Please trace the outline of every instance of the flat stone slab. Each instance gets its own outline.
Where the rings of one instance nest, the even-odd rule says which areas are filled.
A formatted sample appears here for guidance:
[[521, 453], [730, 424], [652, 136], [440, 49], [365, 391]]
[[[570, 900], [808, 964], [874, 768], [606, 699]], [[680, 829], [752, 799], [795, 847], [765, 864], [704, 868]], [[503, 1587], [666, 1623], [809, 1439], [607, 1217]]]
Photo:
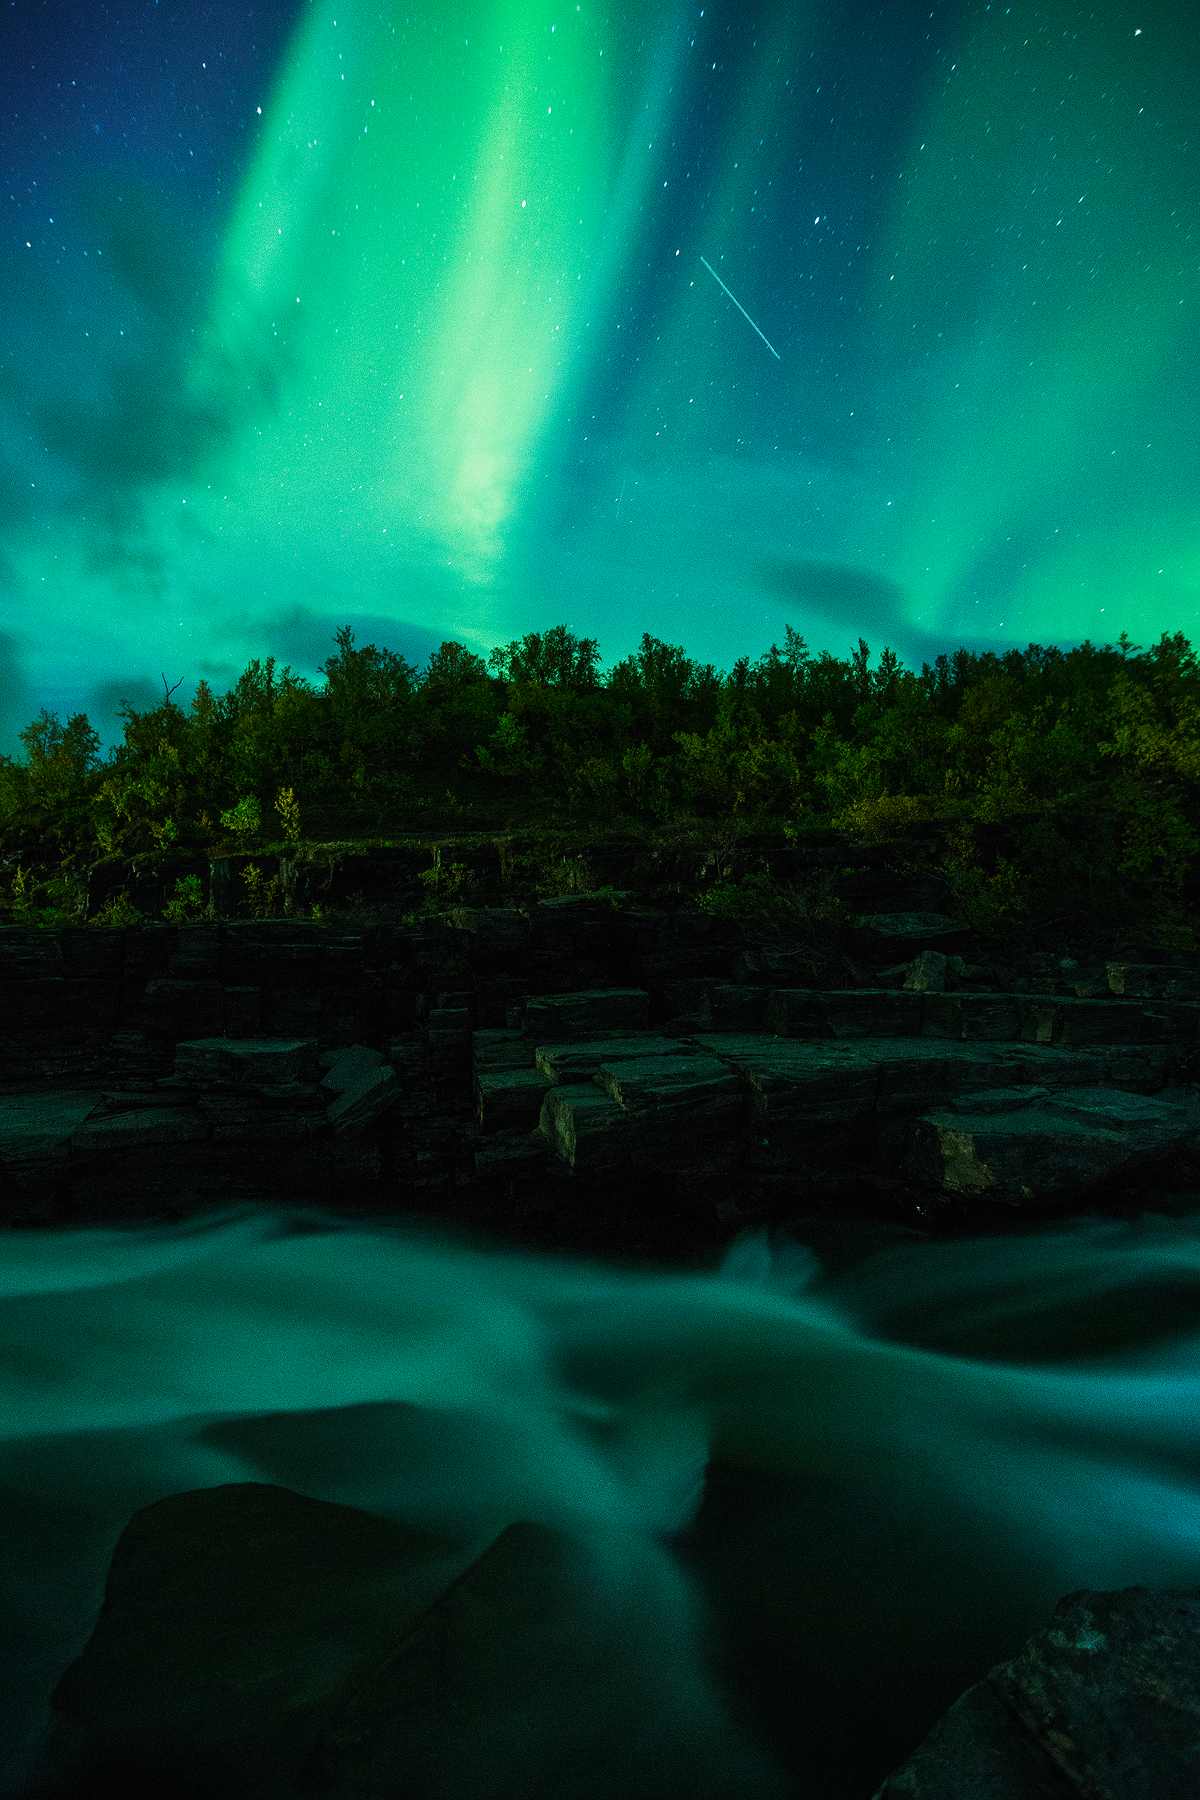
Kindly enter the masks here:
[[1069, 1045], [1137, 1043], [1143, 1034], [1147, 1008], [1138, 1000], [1061, 998], [1038, 996], [1020, 996], [1021, 1036], [1028, 1041]]
[[1193, 1001], [1200, 1000], [1200, 970], [1168, 964], [1140, 964], [1110, 961], [1106, 968], [1109, 989], [1113, 994], [1130, 998]]
[[649, 993], [640, 989], [585, 990], [561, 995], [532, 996], [527, 1000], [523, 1030], [527, 1037], [562, 1040], [570, 1036], [572, 1027], [601, 1028], [634, 1030], [647, 1028], [649, 1016]]
[[703, 1040], [694, 1044], [687, 1040], [662, 1037], [648, 1032], [643, 1036], [609, 1038], [579, 1042], [550, 1043], [537, 1046], [535, 1053], [535, 1066], [546, 1079], [555, 1083], [590, 1082], [602, 1064], [659, 1056], [666, 1057], [702, 1053]]
[[72, 1137], [71, 1150], [77, 1153], [119, 1152], [143, 1146], [169, 1145], [203, 1141], [209, 1137], [208, 1123], [196, 1108], [167, 1108], [156, 1106], [113, 1113], [95, 1115], [79, 1125]]
[[209, 1038], [180, 1042], [176, 1047], [175, 1072], [179, 1078], [198, 1083], [215, 1082], [244, 1086], [302, 1081], [316, 1082], [318, 1076], [317, 1041], [312, 1038]]
[[839, 1043], [835, 1040], [802, 1040], [744, 1033], [702, 1034], [684, 1040], [736, 1066], [776, 1064], [782, 1060], [804, 1064], [808, 1059], [849, 1058], [846, 1067], [866, 1061], [880, 1071], [876, 1102], [880, 1111], [925, 1105], [948, 1094], [1004, 1086], [1045, 1085], [1052, 1088], [1108, 1084], [1153, 1092], [1165, 1086], [1170, 1066], [1170, 1052], [1161, 1046], [1065, 1047], [1052, 1045], [948, 1042], [922, 1037], [883, 1037]]
[[922, 1035], [962, 1041], [1013, 1041], [1022, 1036], [1021, 996], [982, 992], [925, 992]]
[[499, 1131], [486, 1137], [476, 1150], [474, 1159], [477, 1176], [485, 1180], [504, 1180], [529, 1173], [541, 1165], [550, 1153], [546, 1137], [535, 1127], [532, 1131], [518, 1127]]
[[1064, 1089], [1047, 1097], [1019, 1088], [987, 1091], [981, 1108], [976, 1097], [965, 1096], [945, 1110], [918, 1119], [905, 1169], [912, 1177], [938, 1193], [961, 1198], [989, 1197], [1022, 1206], [1077, 1195], [1122, 1173], [1160, 1161], [1192, 1133], [1185, 1100], [1092, 1088]]
[[18, 981], [63, 976], [66, 968], [59, 933], [26, 926], [0, 925], [0, 979]]
[[530, 1068], [534, 1067], [535, 1047], [522, 1031], [515, 1029], [479, 1029], [472, 1034], [472, 1051], [476, 1070]]
[[970, 927], [964, 922], [942, 914], [926, 911], [904, 912], [859, 916], [851, 921], [851, 925], [870, 942], [889, 952], [897, 952], [906, 947], [916, 948], [925, 945], [936, 948], [949, 940], [970, 936]]
[[736, 1117], [743, 1087], [736, 1073], [716, 1059], [692, 1053], [602, 1063], [594, 1076], [595, 1083], [628, 1111], [637, 1112], [649, 1109], [696, 1113], [700, 1124], [718, 1119]]

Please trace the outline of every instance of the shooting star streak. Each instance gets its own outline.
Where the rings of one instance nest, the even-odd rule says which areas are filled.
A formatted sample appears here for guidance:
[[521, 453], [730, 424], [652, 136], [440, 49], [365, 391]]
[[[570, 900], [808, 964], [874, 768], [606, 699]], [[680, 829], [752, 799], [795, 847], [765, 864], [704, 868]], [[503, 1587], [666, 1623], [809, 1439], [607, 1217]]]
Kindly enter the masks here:
[[756, 324], [707, 261], [701, 255], [700, 260], [722, 289], [738, 308], [777, 360], [781, 360], [780, 356]]

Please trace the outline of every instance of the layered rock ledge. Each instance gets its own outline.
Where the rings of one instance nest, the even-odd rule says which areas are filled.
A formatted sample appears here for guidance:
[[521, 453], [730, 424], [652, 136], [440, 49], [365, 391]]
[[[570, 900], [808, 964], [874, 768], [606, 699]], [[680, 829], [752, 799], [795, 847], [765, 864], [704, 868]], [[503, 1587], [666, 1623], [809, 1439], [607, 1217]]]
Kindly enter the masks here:
[[52, 932], [0, 927], [0, 1216], [9, 1224], [165, 1216], [246, 1200], [292, 1201], [362, 1212], [429, 1212], [604, 1244], [603, 1215], [639, 1241], [669, 1218], [679, 1239], [698, 1243], [739, 1223], [826, 1206], [866, 1205], [917, 1221], [1097, 1204], [1127, 1182], [1191, 1178], [1200, 1119], [1192, 1077], [1200, 1023], [1200, 958], [1155, 950], [1094, 966], [1034, 952], [1001, 964], [955, 918], [919, 910], [858, 918], [833, 950], [756, 940], [748, 922], [640, 906], [632, 896], [582, 894], [522, 908], [459, 909], [422, 923], [347, 934], [292, 920]]

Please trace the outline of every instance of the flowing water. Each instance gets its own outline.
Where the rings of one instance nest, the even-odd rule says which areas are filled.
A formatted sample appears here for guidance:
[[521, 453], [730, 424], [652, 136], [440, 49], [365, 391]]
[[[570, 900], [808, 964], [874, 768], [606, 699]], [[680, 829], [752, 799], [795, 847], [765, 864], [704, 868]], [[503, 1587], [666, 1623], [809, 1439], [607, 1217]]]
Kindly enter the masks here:
[[[1077, 1587], [1200, 1585], [1200, 1216], [1078, 1221], [1011, 1236], [942, 1241], [881, 1231], [869, 1247], [825, 1227], [811, 1242], [744, 1236], [711, 1274], [632, 1270], [439, 1239], [412, 1225], [346, 1223], [321, 1215], [246, 1209], [176, 1225], [9, 1233], [0, 1238], [0, 1492], [4, 1509], [0, 1734], [9, 1747], [5, 1791], [16, 1792], [55, 1680], [89, 1636], [114, 1543], [133, 1511], [173, 1491], [257, 1479], [443, 1531], [481, 1549], [511, 1520], [533, 1520], [576, 1534], [594, 1548], [596, 1617], [615, 1608], [660, 1676], [664, 1742], [695, 1740], [722, 1793], [866, 1796], [960, 1692], [1044, 1623], [1056, 1599]], [[619, 1782], [630, 1796], [665, 1792], [633, 1750]], [[622, 1717], [613, 1717], [610, 1791], [621, 1768]]]

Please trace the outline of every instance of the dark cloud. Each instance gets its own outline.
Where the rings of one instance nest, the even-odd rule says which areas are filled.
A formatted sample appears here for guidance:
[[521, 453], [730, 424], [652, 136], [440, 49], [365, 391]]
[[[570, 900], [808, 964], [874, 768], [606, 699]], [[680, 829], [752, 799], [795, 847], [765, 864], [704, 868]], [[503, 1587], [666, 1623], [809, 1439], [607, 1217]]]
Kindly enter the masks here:
[[[0, 373], [0, 419], [9, 443], [27, 445], [36, 462], [37, 493], [15, 464], [0, 472], [0, 520], [49, 501], [46, 483], [69, 494], [72, 506], [87, 501], [89, 518], [100, 534], [96, 556], [119, 554], [120, 536], [140, 518], [140, 489], [160, 479], [186, 475], [223, 447], [254, 406], [272, 407], [285, 374], [288, 352], [257, 319], [247, 296], [237, 308], [244, 328], [236, 346], [206, 337], [218, 244], [212, 225], [179, 194], [165, 192], [128, 171], [83, 172], [55, 206], [73, 271], [71, 281], [55, 280], [40, 265], [5, 264], [3, 320], [9, 354]], [[105, 550], [110, 533], [117, 548]]]
[[935, 640], [911, 628], [904, 616], [905, 598], [902, 588], [885, 578], [852, 566], [814, 560], [769, 563], [762, 572], [762, 580], [772, 596], [788, 605], [793, 615], [789, 620], [801, 634], [818, 630], [835, 641], [844, 636], [846, 650], [833, 653], [846, 654], [862, 635], [875, 648], [891, 647], [908, 660]]
[[[155, 682], [146, 676], [138, 675], [103, 682], [89, 690], [85, 698], [84, 709], [93, 728], [97, 730], [105, 744], [122, 742], [124, 735], [122, 708], [127, 706], [138, 712], [150, 711], [162, 703], [164, 692], [162, 681]], [[183, 699], [182, 690], [173, 697], [179, 702]]]
[[270, 654], [304, 672], [318, 671], [337, 650], [335, 633], [348, 625], [354, 633], [356, 648], [372, 644], [401, 654], [411, 663], [420, 668], [448, 634], [407, 622], [372, 614], [337, 613], [318, 617], [298, 605], [280, 618], [259, 626], [264, 646], [262, 654]]
[[24, 754], [18, 734], [32, 719], [37, 709], [33, 695], [21, 669], [17, 639], [0, 631], [0, 753], [11, 755]]
[[830, 562], [804, 560], [770, 565], [763, 571], [766, 584], [776, 595], [810, 611], [817, 612], [846, 624], [847, 629], [854, 627], [856, 621], [873, 623], [883, 617], [895, 619], [903, 604], [903, 593], [897, 584], [862, 569]]

